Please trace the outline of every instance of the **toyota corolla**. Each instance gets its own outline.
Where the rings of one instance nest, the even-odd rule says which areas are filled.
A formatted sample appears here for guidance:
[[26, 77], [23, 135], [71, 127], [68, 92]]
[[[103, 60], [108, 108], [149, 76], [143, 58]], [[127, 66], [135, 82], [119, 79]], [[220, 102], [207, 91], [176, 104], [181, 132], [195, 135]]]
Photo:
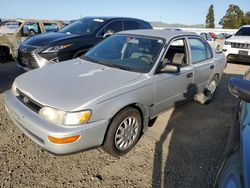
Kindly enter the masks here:
[[223, 53], [216, 54], [205, 40], [196, 34], [178, 31], [156, 30], [136, 30], [120, 32], [101, 42], [82, 57], [28, 72], [18, 77], [13, 84], [12, 89], [4, 94], [5, 105], [9, 115], [17, 127], [38, 144], [50, 152], [57, 154], [69, 154], [101, 145], [109, 154], [116, 156], [122, 155], [129, 151], [137, 142], [150, 123], [155, 120], [158, 114], [173, 107], [179, 103], [194, 98], [200, 102], [206, 104], [212, 101], [226, 63]]

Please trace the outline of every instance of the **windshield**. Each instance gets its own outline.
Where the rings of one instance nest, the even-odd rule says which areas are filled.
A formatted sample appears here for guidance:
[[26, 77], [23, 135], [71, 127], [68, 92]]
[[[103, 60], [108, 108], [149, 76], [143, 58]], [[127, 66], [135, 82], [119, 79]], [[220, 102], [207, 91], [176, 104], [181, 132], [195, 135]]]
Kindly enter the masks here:
[[83, 56], [82, 58], [90, 61], [108, 66], [126, 70], [135, 72], [146, 73], [150, 71], [156, 60], [164, 44], [163, 39], [150, 38], [144, 37], [133, 36], [123, 35], [115, 35], [110, 37], [99, 44]]
[[105, 20], [104, 19], [94, 18], [86, 18], [79, 20], [75, 21], [72, 23], [64, 27], [63, 29], [59, 30], [59, 32], [71, 34], [85, 34], [85, 35], [89, 34], [93, 34], [99, 27], [103, 25]]
[[240, 28], [240, 30], [234, 35], [237, 36], [250, 36], [250, 27], [244, 27]]

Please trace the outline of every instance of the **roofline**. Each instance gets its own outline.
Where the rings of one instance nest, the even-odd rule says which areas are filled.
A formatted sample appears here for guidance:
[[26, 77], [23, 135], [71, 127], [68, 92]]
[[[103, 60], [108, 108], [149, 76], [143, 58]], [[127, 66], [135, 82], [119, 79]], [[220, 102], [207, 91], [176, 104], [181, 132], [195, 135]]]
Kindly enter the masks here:
[[148, 22], [142, 19], [130, 17], [122, 17], [108, 16], [87, 16], [79, 19], [90, 18], [98, 18], [96, 19], [100, 18], [98, 19], [104, 19], [108, 20], [113, 19], [130, 19], [142, 21], [146, 22]]

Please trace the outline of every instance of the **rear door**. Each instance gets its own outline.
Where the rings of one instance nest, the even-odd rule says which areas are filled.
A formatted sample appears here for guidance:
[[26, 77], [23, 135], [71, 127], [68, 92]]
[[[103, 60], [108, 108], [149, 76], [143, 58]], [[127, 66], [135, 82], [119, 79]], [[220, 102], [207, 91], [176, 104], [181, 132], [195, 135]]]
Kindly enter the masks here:
[[203, 90], [206, 86], [211, 78], [214, 74], [215, 65], [214, 64], [213, 53], [211, 47], [204, 41], [200, 38], [193, 36], [192, 37], [188, 37], [188, 41], [190, 52], [190, 60], [193, 66], [194, 70], [194, 83], [197, 87], [199, 92], [203, 91]]

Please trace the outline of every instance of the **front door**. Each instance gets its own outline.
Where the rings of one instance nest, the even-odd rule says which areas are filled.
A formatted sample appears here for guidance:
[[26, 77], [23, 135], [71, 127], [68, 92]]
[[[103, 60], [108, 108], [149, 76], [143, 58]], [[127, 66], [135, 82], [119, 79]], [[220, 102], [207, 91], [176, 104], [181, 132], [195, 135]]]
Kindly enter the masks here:
[[193, 68], [189, 61], [189, 57], [186, 39], [185, 38], [181, 38], [173, 41], [170, 45], [164, 57], [161, 62], [163, 68], [165, 64], [170, 63], [178, 64], [180, 67], [180, 72], [176, 74], [166, 73], [155, 74], [155, 94], [154, 113], [155, 115], [178, 104], [191, 97], [195, 93], [197, 89], [193, 83]]

